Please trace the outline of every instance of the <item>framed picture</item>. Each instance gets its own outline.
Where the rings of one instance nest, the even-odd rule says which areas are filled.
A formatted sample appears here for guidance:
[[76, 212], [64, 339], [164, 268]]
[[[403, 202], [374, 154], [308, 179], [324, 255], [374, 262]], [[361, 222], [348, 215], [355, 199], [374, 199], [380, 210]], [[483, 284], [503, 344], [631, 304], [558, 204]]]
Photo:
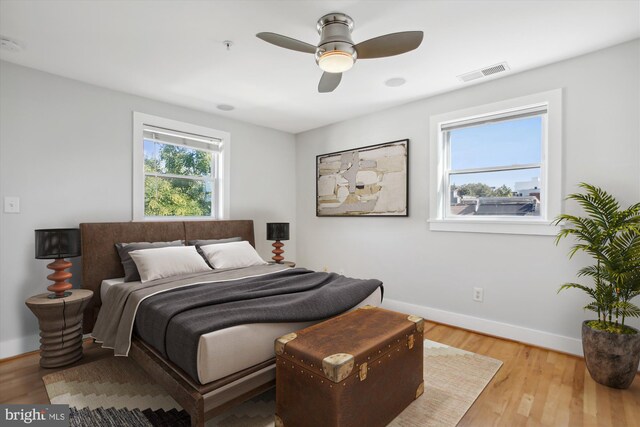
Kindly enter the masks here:
[[408, 139], [401, 140], [316, 156], [316, 216], [408, 216]]

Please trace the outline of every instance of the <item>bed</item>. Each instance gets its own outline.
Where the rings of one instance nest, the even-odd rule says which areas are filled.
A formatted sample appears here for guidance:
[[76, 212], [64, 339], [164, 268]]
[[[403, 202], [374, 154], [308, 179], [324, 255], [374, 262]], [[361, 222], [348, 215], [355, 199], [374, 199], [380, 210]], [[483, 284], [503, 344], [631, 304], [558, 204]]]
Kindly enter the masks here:
[[[197, 350], [197, 371], [178, 366], [155, 346], [137, 336], [131, 339], [127, 353], [150, 375], [154, 377], [191, 416], [192, 425], [199, 426], [228, 407], [245, 400], [273, 386], [275, 382], [275, 372], [273, 350], [273, 338], [306, 326], [316, 321], [299, 322], [255, 323], [236, 325], [200, 335]], [[81, 223], [83, 259], [83, 287], [94, 291], [93, 299], [86, 311], [83, 326], [85, 334], [91, 332], [102, 307], [103, 298], [120, 286], [118, 279], [124, 275], [115, 244], [125, 242], [150, 242], [240, 237], [254, 246], [253, 222], [249, 220], [226, 221], [141, 222], [115, 223]], [[381, 287], [360, 300], [356, 307], [364, 304], [377, 305], [382, 299]], [[290, 271], [272, 274], [293, 275], [298, 273]]]

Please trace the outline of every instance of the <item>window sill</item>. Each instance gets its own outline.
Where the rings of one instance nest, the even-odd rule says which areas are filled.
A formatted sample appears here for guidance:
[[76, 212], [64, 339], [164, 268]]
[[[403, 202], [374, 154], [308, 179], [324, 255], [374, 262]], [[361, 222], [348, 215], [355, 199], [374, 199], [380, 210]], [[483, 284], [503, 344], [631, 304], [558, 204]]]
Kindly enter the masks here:
[[134, 218], [134, 221], [149, 221], [160, 222], [164, 221], [168, 222], [175, 221], [210, 221], [220, 219], [213, 216], [160, 216], [156, 217], [152, 217]]
[[561, 230], [561, 226], [555, 226], [546, 221], [540, 220], [519, 220], [497, 219], [429, 219], [429, 227], [431, 231], [465, 232], [480, 233], [505, 234], [540, 235], [549, 236], [554, 236]]

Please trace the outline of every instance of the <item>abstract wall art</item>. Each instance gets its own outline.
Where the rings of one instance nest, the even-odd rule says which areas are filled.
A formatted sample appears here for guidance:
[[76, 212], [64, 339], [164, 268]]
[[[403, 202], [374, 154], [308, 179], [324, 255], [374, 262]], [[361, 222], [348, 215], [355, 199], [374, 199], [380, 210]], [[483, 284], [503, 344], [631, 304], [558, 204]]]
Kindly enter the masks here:
[[390, 142], [316, 156], [316, 216], [408, 216], [408, 147], [409, 139]]

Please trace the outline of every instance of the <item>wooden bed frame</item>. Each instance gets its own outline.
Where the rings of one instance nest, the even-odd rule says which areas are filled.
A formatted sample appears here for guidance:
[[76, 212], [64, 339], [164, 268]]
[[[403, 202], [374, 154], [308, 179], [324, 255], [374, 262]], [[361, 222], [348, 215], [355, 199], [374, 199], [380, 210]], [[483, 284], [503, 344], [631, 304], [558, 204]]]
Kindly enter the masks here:
[[[179, 221], [147, 222], [91, 223], [80, 224], [82, 240], [82, 288], [93, 290], [93, 298], [84, 314], [83, 327], [84, 333], [91, 333], [101, 306], [100, 286], [104, 279], [123, 277], [124, 273], [115, 245], [122, 242], [150, 242], [179, 240], [214, 239], [241, 237], [255, 246], [253, 220], [228, 220], [226, 221]], [[275, 385], [275, 358], [207, 384], [201, 385], [195, 382], [183, 370], [160, 356], [157, 352], [142, 341], [134, 337], [129, 355], [147, 373], [153, 378], [191, 415], [191, 426], [204, 426], [204, 422], [232, 406], [259, 394]]]

